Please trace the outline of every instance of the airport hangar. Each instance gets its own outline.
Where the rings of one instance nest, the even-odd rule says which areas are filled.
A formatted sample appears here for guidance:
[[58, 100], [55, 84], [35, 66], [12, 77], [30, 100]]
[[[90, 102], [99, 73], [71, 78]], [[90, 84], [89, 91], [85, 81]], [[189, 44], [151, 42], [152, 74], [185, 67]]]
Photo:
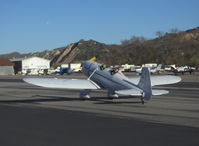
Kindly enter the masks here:
[[50, 60], [48, 60], [43, 58], [37, 57], [30, 57], [26, 58], [21, 58], [15, 59], [11, 59], [11, 61], [14, 65], [14, 68], [15, 74], [21, 73], [22, 74], [33, 74], [37, 75], [40, 71], [42, 71], [46, 70], [50, 68]]

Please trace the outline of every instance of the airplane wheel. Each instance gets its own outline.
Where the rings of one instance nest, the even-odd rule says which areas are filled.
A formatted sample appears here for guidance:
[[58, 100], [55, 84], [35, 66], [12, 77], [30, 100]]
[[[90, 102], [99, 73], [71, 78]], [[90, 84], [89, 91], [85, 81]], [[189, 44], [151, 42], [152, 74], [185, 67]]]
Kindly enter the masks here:
[[144, 100], [141, 100], [141, 103], [144, 104]]
[[142, 91], [141, 102], [143, 105], [144, 103], [144, 93]]
[[84, 101], [90, 99], [90, 95], [88, 93], [91, 91], [89, 90], [82, 90], [84, 91], [80, 91], [80, 99]]
[[88, 100], [85, 98], [79, 97], [81, 98], [79, 99], [83, 101]]

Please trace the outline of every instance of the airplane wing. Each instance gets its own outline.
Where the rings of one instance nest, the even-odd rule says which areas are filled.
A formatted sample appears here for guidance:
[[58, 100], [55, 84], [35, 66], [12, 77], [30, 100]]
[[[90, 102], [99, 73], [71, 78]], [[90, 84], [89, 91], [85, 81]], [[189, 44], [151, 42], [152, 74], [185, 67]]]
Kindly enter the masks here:
[[[177, 76], [167, 75], [154, 75], [156, 76], [152, 76], [150, 77], [151, 81], [151, 86], [161, 85], [172, 84], [176, 83], [181, 81], [181, 78]], [[140, 77], [131, 77], [133, 78], [128, 78], [129, 80], [130, 81], [135, 84], [137, 85], [139, 83]]]
[[69, 89], [99, 89], [99, 86], [98, 86], [92, 81], [84, 79], [70, 79], [54, 78], [24, 78], [23, 80], [28, 83], [39, 86], [43, 87], [52, 88]]

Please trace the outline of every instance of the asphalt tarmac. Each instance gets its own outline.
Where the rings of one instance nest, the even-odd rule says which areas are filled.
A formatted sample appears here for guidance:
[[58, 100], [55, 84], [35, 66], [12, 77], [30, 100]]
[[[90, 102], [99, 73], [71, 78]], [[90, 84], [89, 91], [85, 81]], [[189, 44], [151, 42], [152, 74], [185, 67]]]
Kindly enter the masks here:
[[[186, 146], [188, 145], [199, 146], [199, 77], [196, 73], [195, 75], [186, 75], [182, 76], [183, 81], [177, 84], [157, 87], [156, 88], [170, 90], [169, 94], [161, 96], [154, 96], [153, 99], [142, 105], [138, 97], [123, 97], [111, 100], [107, 99], [106, 91], [92, 91], [90, 100], [85, 101], [79, 100], [79, 91], [71, 90], [53, 89], [49, 89], [38, 87], [25, 83], [21, 80], [23, 76], [0, 76], [0, 145], [5, 146], [9, 145], [32, 146], [49, 146], [53, 145], [64, 146], [92, 145], [99, 146], [106, 145], [110, 146], [149, 145], [168, 146], [175, 145]], [[75, 74], [71, 76], [63, 76], [70, 78], [86, 78], [79, 74]]]

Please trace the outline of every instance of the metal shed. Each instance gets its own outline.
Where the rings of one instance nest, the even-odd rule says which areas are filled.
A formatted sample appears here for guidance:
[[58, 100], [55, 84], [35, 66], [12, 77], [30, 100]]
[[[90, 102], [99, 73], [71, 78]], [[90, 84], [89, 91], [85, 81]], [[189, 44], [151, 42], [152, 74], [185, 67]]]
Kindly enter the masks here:
[[8, 59], [4, 58], [0, 58], [0, 75], [13, 75], [14, 73], [13, 65], [12, 62]]

